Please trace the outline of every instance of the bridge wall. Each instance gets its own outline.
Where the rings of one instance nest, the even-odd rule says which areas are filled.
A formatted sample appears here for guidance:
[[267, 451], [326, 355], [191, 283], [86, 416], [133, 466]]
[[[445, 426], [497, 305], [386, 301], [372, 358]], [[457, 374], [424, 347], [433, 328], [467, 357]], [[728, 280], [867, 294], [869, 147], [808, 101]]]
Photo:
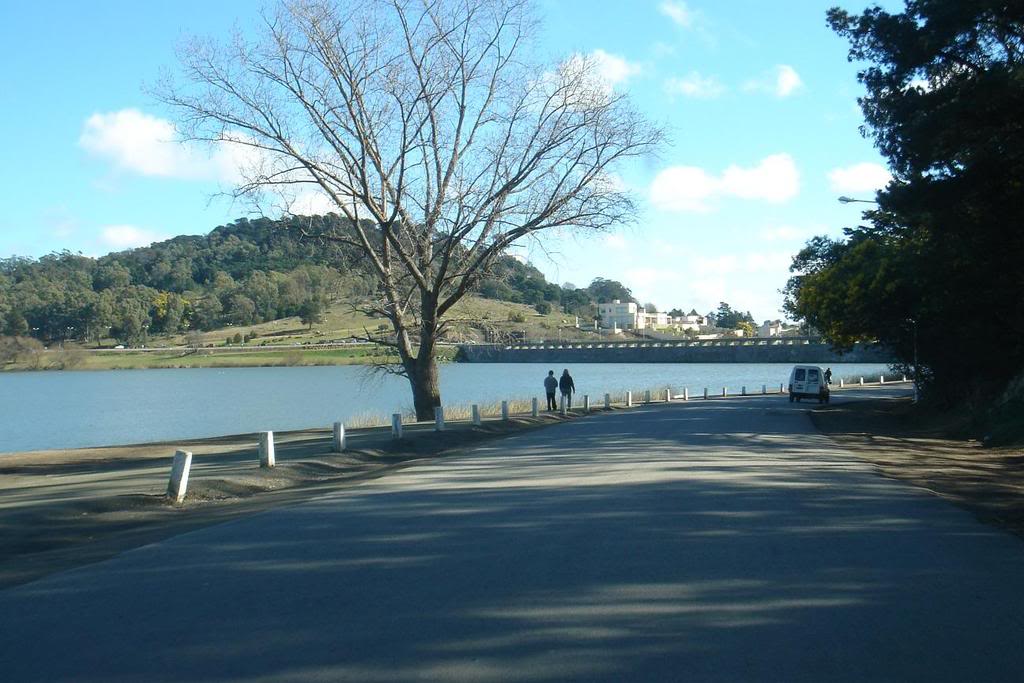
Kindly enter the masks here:
[[509, 346], [505, 345], [461, 345], [457, 360], [462, 362], [585, 363], [803, 363], [819, 364], [840, 363], [890, 363], [896, 360], [886, 348], [875, 345], [857, 345], [845, 354], [836, 353], [828, 344], [818, 343], [766, 344], [734, 342], [724, 342], [719, 345], [705, 345], [668, 342], [664, 343], [610, 344], [563, 344]]

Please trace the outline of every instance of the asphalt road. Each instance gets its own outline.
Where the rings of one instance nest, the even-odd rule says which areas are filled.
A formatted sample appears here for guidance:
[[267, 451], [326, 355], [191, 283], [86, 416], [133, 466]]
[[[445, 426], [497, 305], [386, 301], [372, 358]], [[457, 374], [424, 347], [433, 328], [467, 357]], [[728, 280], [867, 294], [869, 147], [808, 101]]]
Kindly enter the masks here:
[[[5, 681], [442, 681], [1020, 681], [1024, 663], [1024, 543], [921, 490], [884, 478], [813, 430], [803, 405], [772, 396], [645, 407], [589, 417], [497, 441], [457, 458], [429, 461], [339, 493], [189, 534], [0, 593], [0, 677]], [[862, 390], [849, 390], [833, 401], [853, 400]]]

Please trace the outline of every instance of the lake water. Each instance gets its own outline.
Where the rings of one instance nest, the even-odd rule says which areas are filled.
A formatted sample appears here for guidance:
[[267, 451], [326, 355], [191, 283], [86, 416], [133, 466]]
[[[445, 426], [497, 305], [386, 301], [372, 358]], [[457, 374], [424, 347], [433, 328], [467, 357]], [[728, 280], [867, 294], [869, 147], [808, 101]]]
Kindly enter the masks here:
[[[0, 452], [111, 445], [329, 426], [334, 421], [412, 411], [408, 381], [400, 377], [375, 375], [362, 366], [307, 367], [0, 373]], [[704, 387], [719, 394], [723, 386], [736, 394], [744, 384], [752, 393], [765, 384], [776, 389], [788, 379], [790, 364], [601, 364], [576, 364], [570, 368], [580, 397], [588, 393], [595, 404], [602, 402], [604, 393], [671, 388], [678, 394], [687, 386], [692, 396], [701, 394]], [[445, 405], [493, 404], [505, 399], [543, 398], [542, 380], [550, 368], [560, 375], [563, 366], [543, 364], [446, 364], [441, 367], [442, 397]], [[832, 364], [835, 381], [840, 377], [875, 377], [886, 372], [885, 365]]]

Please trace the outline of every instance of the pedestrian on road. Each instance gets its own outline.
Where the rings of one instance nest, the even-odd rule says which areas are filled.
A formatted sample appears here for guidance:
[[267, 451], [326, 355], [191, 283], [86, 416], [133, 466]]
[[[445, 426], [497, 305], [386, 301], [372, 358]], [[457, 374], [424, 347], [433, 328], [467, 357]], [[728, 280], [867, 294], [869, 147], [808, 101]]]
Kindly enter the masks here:
[[575, 391], [575, 386], [572, 378], [567, 369], [564, 369], [561, 377], [558, 382], [562, 397], [565, 400], [567, 409], [571, 408], [572, 395]]
[[827, 368], [824, 374], [824, 378], [827, 385], [830, 385], [832, 382], [832, 373], [831, 368]]
[[548, 376], [545, 378], [544, 383], [547, 399], [547, 411], [553, 411], [557, 408], [555, 397], [559, 384], [558, 380], [554, 376], [554, 370], [549, 370]]

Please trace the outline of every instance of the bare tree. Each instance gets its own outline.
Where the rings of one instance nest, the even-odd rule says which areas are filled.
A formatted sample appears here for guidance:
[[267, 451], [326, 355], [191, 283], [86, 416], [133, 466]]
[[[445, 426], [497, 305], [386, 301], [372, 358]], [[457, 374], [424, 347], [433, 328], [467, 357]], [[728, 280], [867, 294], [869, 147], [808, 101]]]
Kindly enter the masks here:
[[371, 308], [388, 320], [393, 334], [374, 338], [394, 350], [402, 373], [410, 382], [418, 419], [430, 419], [440, 398], [435, 351], [453, 306], [473, 288], [512, 243], [557, 228], [598, 230], [634, 219], [634, 205], [612, 171], [618, 162], [652, 152], [663, 136], [600, 78], [597, 64], [579, 54], [548, 68], [536, 62], [529, 38], [534, 31], [530, 3], [524, 0], [301, 0], [285, 3], [264, 18], [262, 33], [254, 42], [238, 34], [227, 44], [194, 40], [181, 49], [182, 79], [165, 78], [155, 92], [176, 111], [184, 137], [245, 149], [244, 179], [233, 192], [238, 197], [264, 196], [269, 190], [292, 200], [313, 189], [347, 219], [344, 229], [316, 232], [318, 237], [350, 244], [365, 256], [365, 265], [376, 280], [379, 299]]

